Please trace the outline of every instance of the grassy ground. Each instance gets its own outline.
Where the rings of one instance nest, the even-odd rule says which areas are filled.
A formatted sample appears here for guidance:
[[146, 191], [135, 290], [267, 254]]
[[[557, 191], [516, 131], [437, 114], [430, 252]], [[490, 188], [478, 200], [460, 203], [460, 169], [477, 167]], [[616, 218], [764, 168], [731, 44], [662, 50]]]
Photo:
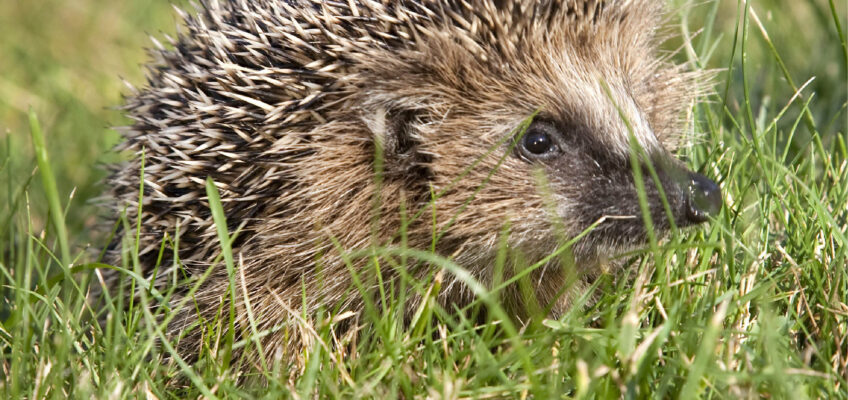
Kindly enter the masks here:
[[[848, 150], [846, 146], [848, 86], [845, 2], [825, 0], [798, 1], [760, 0], [748, 7], [733, 1], [695, 2], [674, 12], [672, 29], [686, 35], [698, 34], [676, 57], [700, 68], [721, 68], [710, 101], [696, 107], [698, 143], [681, 154], [695, 168], [720, 181], [727, 205], [722, 214], [708, 225], [663, 243], [659, 251], [634, 259], [631, 269], [618, 276], [604, 276], [598, 283], [599, 301], [558, 320], [534, 324], [519, 332], [474, 323], [433, 308], [433, 320], [406, 328], [397, 320], [398, 303], [374, 318], [356, 346], [356, 356], [342, 360], [318, 345], [310, 354], [304, 375], [292, 380], [284, 368], [271, 371], [268, 388], [240, 387], [221, 361], [210, 360], [191, 366], [166, 357], [170, 346], [156, 344], [159, 324], [152, 323], [160, 309], [117, 308], [103, 326], [92, 322], [97, 312], [83, 303], [91, 269], [59, 267], [94, 262], [85, 249], [103, 242], [94, 231], [96, 210], [85, 202], [98, 194], [99, 163], [116, 160], [107, 150], [118, 138], [108, 127], [126, 122], [111, 107], [120, 104], [121, 77], [141, 84], [146, 32], [174, 32], [173, 14], [165, 1], [134, 2], [41, 0], [0, 6], [0, 281], [3, 298], [0, 313], [0, 398], [26, 398], [343, 397], [576, 397], [705, 397], [848, 398]], [[45, 136], [41, 146], [26, 111], [32, 105]], [[319, 323], [316, 334], [326, 343], [331, 341], [332, 331]]]

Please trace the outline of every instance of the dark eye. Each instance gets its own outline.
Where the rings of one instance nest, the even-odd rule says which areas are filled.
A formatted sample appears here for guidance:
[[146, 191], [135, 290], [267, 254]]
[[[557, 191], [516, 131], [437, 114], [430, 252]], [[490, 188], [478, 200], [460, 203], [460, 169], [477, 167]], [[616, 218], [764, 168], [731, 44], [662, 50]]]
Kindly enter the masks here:
[[531, 130], [525, 134], [524, 141], [524, 146], [526, 150], [533, 154], [541, 155], [552, 150], [554, 146], [552, 138], [547, 133], [539, 130]]
[[556, 130], [552, 125], [542, 122], [536, 122], [529, 127], [522, 138], [520, 143], [521, 149], [525, 156], [533, 158], [546, 156], [552, 154], [558, 150], [554, 137]]

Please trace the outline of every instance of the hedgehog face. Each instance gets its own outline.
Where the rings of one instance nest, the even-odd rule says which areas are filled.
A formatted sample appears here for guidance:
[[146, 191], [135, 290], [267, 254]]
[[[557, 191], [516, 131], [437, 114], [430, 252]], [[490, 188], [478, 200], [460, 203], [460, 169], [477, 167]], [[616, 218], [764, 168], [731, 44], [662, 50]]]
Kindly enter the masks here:
[[[606, 71], [606, 76], [596, 75], [594, 86], [589, 78], [568, 76], [552, 83], [560, 85], [559, 92], [570, 92], [568, 97], [547, 99], [551, 112], [542, 111], [515, 143], [515, 153], [527, 169], [538, 168], [544, 172], [551, 196], [554, 200], [555, 217], [565, 222], [573, 236], [604, 219], [576, 248], [577, 257], [593, 258], [601, 254], [612, 254], [647, 242], [648, 237], [637, 192], [633, 158], [642, 177], [652, 228], [659, 237], [668, 232], [672, 225], [683, 227], [706, 221], [709, 215], [714, 215], [722, 205], [718, 185], [699, 174], [691, 172], [671, 154], [667, 138], [674, 137], [668, 133], [658, 135], [653, 127], [663, 124], [662, 118], [650, 117], [652, 91], [641, 92], [629, 82], [644, 78], [625, 71]], [[615, 66], [617, 59], [599, 60], [595, 62]], [[591, 60], [582, 60], [580, 65], [591, 65]], [[657, 176], [655, 182], [649, 167], [653, 168]], [[521, 168], [516, 162], [512, 167]]]
[[[588, 228], [594, 223], [603, 220], [579, 246], [579, 254], [586, 257], [617, 251], [647, 242], [647, 234], [641, 211], [630, 153], [609, 150], [609, 146], [599, 142], [596, 135], [588, 128], [577, 125], [563, 125], [553, 120], [542, 117], [532, 122], [515, 144], [515, 155], [530, 167], [543, 170], [555, 207], [555, 217], [569, 222], [574, 234]], [[682, 227], [704, 222], [721, 207], [721, 199], [717, 185], [702, 175], [689, 171], [663, 148], [658, 147], [651, 150], [638, 166], [641, 171], [649, 213], [654, 231], [660, 236], [669, 230], [672, 224]], [[658, 180], [653, 181], [648, 165], [655, 169]], [[663, 195], [669, 209], [665, 209]]]
[[[683, 227], [703, 222], [722, 206], [718, 185], [701, 175], [690, 171], [671, 154], [684, 130], [683, 115], [698, 93], [695, 75], [690, 75], [656, 57], [653, 30], [659, 14], [659, 1], [626, 2], [573, 1], [558, 5], [545, 2], [527, 2], [527, 7], [513, 9], [514, 21], [534, 21], [522, 26], [505, 26], [503, 30], [467, 29], [485, 19], [485, 13], [464, 15], [465, 25], [452, 20], [416, 47], [402, 54], [408, 58], [400, 62], [388, 55], [367, 70], [382, 87], [369, 93], [370, 100], [402, 110], [415, 109], [415, 119], [387, 117], [396, 134], [390, 143], [416, 143], [400, 153], [427, 169], [424, 176], [435, 189], [448, 191], [435, 202], [444, 216], [445, 237], [454, 248], [493, 248], [505, 223], [510, 224], [513, 245], [541, 256], [556, 247], [556, 236], [574, 237], [599, 221], [604, 220], [573, 249], [578, 265], [591, 264], [602, 255], [614, 254], [646, 243], [648, 235], [643, 220], [630, 153], [636, 151], [654, 232], [660, 237], [673, 226]], [[516, 132], [516, 127], [538, 112], [524, 132]], [[658, 179], [655, 183], [648, 167], [655, 169]], [[502, 148], [505, 152], [489, 152], [494, 147]], [[502, 9], [493, 13], [505, 19]], [[464, 36], [471, 44], [456, 40]], [[409, 157], [409, 149], [419, 157]]]
[[[447, 239], [454, 239], [466, 247], [475, 244], [488, 249], [494, 248], [496, 234], [509, 223], [515, 246], [543, 256], [557, 245], [557, 240], [576, 236], [598, 221], [604, 220], [574, 247], [578, 265], [592, 264], [600, 255], [612, 255], [646, 243], [648, 236], [643, 219], [631, 157], [634, 151], [641, 174], [653, 231], [661, 237], [673, 226], [682, 227], [704, 222], [722, 206], [718, 186], [702, 175], [689, 171], [671, 152], [652, 129], [652, 122], [632, 98], [611, 99], [597, 93], [601, 100], [591, 108], [560, 106], [568, 112], [551, 112], [544, 108], [523, 130], [509, 127], [519, 126], [529, 110], [514, 110], [511, 117], [502, 117], [507, 112], [502, 109], [472, 117], [472, 111], [413, 128], [421, 136], [418, 151], [427, 154], [426, 175], [437, 191], [447, 190], [436, 202], [446, 222], [443, 228]], [[570, 101], [588, 94], [584, 89], [570, 97]], [[658, 180], [653, 180], [649, 167], [655, 170]], [[616, 106], [618, 100], [627, 107]], [[477, 161], [480, 165], [469, 169]]]

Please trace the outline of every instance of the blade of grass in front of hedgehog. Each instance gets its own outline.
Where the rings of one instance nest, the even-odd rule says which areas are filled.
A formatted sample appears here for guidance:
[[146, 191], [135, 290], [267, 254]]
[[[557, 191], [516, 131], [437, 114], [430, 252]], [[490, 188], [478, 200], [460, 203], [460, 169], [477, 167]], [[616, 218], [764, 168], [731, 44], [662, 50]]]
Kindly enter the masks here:
[[235, 334], [235, 301], [237, 294], [237, 288], [235, 274], [234, 258], [232, 253], [231, 240], [226, 219], [218, 190], [211, 178], [207, 178], [205, 187], [210, 209], [214, 222], [218, 236], [221, 252], [225, 261], [229, 283], [227, 290], [229, 298], [228, 304], [229, 304], [226, 338], [222, 366], [225, 370], [229, 368], [232, 355], [232, 350]]
[[171, 342], [171, 338], [164, 331], [165, 324], [160, 324], [150, 310], [152, 306], [147, 297], [145, 291], [140, 291], [139, 297], [142, 304], [140, 308], [146, 323], [144, 324], [151, 336], [158, 338], [159, 342], [166, 350], [170, 356], [179, 366], [181, 370], [188, 378], [192, 383], [196, 389], [200, 391], [206, 398], [213, 399], [218, 398], [205, 384], [200, 376], [195, 372], [194, 368], [183, 359]]
[[495, 318], [497, 318], [508, 336], [509, 341], [517, 354], [530, 382], [535, 382], [534, 369], [529, 353], [519, 336], [519, 331], [512, 322], [510, 316], [497, 301], [488, 289], [475, 279], [471, 273], [451, 260], [430, 252], [413, 249], [402, 250], [390, 248], [384, 248], [379, 252], [396, 256], [406, 253], [406, 257], [411, 258], [434, 265], [452, 274], [456, 279], [467, 287], [479, 299], [484, 303]]
[[495, 166], [487, 174], [483, 181], [479, 183], [475, 189], [455, 212], [442, 230], [437, 233], [434, 230], [433, 246], [445, 235], [454, 223], [476, 197], [481, 190], [487, 185], [492, 177], [500, 168], [512, 152], [516, 144], [526, 132], [533, 120], [541, 110], [536, 110], [519, 124], [513, 131], [506, 135], [488, 149], [485, 153], [475, 160], [456, 178], [449, 184], [447, 188], [442, 189], [430, 202], [434, 202], [443, 195], [451, 190], [457, 183], [463, 179], [486, 158], [509, 141], [512, 141], [502, 156], [500, 156]]

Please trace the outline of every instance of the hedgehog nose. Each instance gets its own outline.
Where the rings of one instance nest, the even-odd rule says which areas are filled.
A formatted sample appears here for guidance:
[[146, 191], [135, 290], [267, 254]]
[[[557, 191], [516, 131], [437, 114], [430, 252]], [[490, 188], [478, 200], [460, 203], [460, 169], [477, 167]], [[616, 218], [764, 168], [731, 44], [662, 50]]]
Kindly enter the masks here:
[[709, 217], [717, 215], [721, 208], [723, 203], [719, 187], [716, 183], [700, 174], [694, 173], [689, 173], [688, 194], [686, 201], [686, 211], [687, 217], [691, 222], [698, 223], [707, 221]]

